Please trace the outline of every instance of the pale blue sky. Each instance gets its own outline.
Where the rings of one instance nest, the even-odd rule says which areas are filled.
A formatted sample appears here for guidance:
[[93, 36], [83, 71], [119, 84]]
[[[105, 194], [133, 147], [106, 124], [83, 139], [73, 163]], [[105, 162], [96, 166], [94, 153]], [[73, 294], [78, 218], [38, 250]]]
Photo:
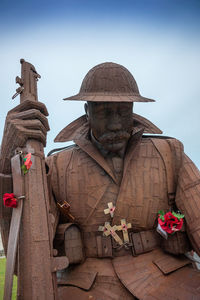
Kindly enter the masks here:
[[1, 84], [0, 95], [1, 101], [0, 126], [0, 138], [2, 137], [3, 125], [7, 111], [19, 103], [19, 97], [12, 102], [11, 98], [15, 91], [15, 76], [20, 74], [20, 57], [34, 64], [37, 70], [42, 77], [38, 83], [39, 99], [46, 104], [49, 111], [49, 121], [51, 130], [48, 136], [47, 152], [60, 145], [54, 144], [53, 140], [59, 131], [71, 121], [83, 113], [83, 103], [62, 101], [62, 98], [78, 93], [83, 78], [90, 68], [97, 64], [107, 61], [115, 62], [123, 65], [128, 68], [135, 78], [137, 82], [142, 95], [157, 100], [157, 103], [135, 103], [134, 111], [148, 118], [163, 130], [165, 135], [176, 137], [184, 143], [186, 153], [192, 158], [198, 167], [200, 167], [199, 152], [200, 145], [199, 136], [200, 123], [199, 116], [200, 106], [199, 102], [200, 94], [199, 82], [200, 74], [200, 43], [199, 39], [200, 19], [200, 6], [199, 1], [169, 0], [113, 1], [41, 1], [4, 1], [0, 2], [0, 80]]

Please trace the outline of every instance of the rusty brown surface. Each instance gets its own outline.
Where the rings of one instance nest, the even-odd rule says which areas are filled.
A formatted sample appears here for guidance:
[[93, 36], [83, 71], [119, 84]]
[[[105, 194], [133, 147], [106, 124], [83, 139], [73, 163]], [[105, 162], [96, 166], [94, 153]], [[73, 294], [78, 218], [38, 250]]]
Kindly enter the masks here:
[[[108, 202], [116, 203], [121, 206], [115, 211], [115, 223], [120, 223], [121, 216], [126, 216], [127, 222], [131, 222], [134, 230], [148, 229], [152, 229], [159, 209], [169, 209], [168, 203], [167, 190], [165, 167], [161, 157], [149, 139], [144, 139], [141, 141], [135, 141], [134, 135], [130, 146], [130, 150], [124, 160], [125, 166], [123, 176], [121, 183], [117, 183], [115, 172], [112, 165], [108, 164], [108, 160], [104, 159], [86, 136], [77, 141], [79, 148], [75, 147], [48, 158], [48, 161], [53, 160], [52, 173], [52, 186], [57, 199], [68, 199], [71, 206], [71, 212], [83, 229], [90, 232], [92, 239], [92, 232], [97, 230], [98, 226], [106, 222], [111, 220], [109, 215], [105, 215], [103, 211], [107, 206]], [[98, 224], [96, 217], [97, 213], [99, 215], [98, 220]], [[148, 181], [151, 173], [151, 183]], [[135, 147], [135, 152], [131, 151]], [[55, 180], [59, 177], [59, 181]], [[76, 198], [73, 197], [76, 193]]]
[[[84, 115], [72, 122], [64, 128], [62, 130], [56, 137], [54, 140], [56, 142], [62, 142], [71, 141], [75, 139], [77, 135], [78, 132], [81, 132], [89, 129], [89, 125], [87, 122], [86, 115]], [[162, 131], [154, 124], [145, 118], [134, 113], [133, 114], [133, 126], [134, 128], [143, 129], [144, 127], [144, 133], [155, 134], [162, 134]]]
[[88, 72], [83, 80], [80, 90], [79, 94], [63, 99], [66, 100], [87, 101], [96, 102], [154, 102], [154, 100], [147, 98], [141, 96], [136, 82], [133, 76], [126, 68], [121, 65], [112, 62], [108, 62], [97, 65]]
[[[57, 137], [55, 141], [66, 141], [72, 139], [76, 145], [47, 158], [48, 171], [47, 178], [50, 198], [48, 194], [43, 154], [44, 134], [38, 134], [40, 141], [32, 140], [27, 145], [29, 152], [34, 148], [32, 168], [25, 178], [26, 191], [29, 201], [25, 202], [26, 211], [23, 217], [20, 241], [19, 253], [25, 252], [31, 254], [20, 258], [19, 282], [24, 282], [23, 286], [19, 283], [19, 299], [53, 299], [57, 289], [55, 276], [51, 277], [51, 271], [60, 270], [63, 264], [66, 269], [57, 272], [58, 300], [89, 299], [104, 300], [139, 299], [143, 300], [198, 299], [200, 295], [199, 286], [200, 273], [188, 266], [189, 260], [181, 258], [181, 254], [191, 248], [187, 235], [190, 239], [194, 250], [199, 252], [200, 240], [199, 218], [200, 214], [200, 173], [184, 153], [182, 144], [175, 139], [156, 136], [144, 136], [143, 133], [162, 133], [157, 127], [145, 118], [132, 113], [132, 102], [152, 101], [140, 95], [136, 82], [128, 70], [119, 65], [107, 63], [94, 67], [86, 76], [79, 94], [69, 98], [69, 100], [90, 100], [85, 107], [86, 114], [63, 129]], [[185, 225], [182, 231], [165, 241], [155, 233], [159, 209], [167, 212], [177, 206], [185, 216]], [[0, 172], [9, 174], [8, 162], [9, 155], [5, 154], [8, 139], [4, 138]], [[41, 112], [38, 116], [31, 114], [31, 118], [38, 119], [48, 127], [44, 117], [47, 113], [44, 107], [39, 104], [33, 108]], [[61, 215], [58, 211], [56, 203], [67, 204]], [[105, 213], [109, 203], [115, 208], [114, 214]], [[18, 113], [18, 118], [28, 118], [27, 111]], [[71, 214], [76, 228], [80, 228], [82, 233], [73, 229]], [[84, 250], [85, 257], [80, 261], [80, 249]], [[31, 119], [26, 124], [34, 127], [35, 121]], [[69, 261], [61, 256], [68, 254], [70, 266], [66, 268]], [[163, 249], [176, 255], [166, 254], [160, 247], [160, 242]], [[31, 90], [31, 95], [36, 98], [36, 93]], [[54, 242], [55, 250], [52, 243], [54, 234], [56, 238]], [[126, 229], [122, 229], [122, 223], [127, 225]], [[34, 281], [28, 271], [32, 270]], [[31, 129], [31, 137], [36, 139]], [[16, 110], [10, 113], [10, 119]], [[40, 197], [40, 203], [35, 200]], [[20, 143], [26, 138], [22, 137]], [[42, 191], [44, 196], [39, 196]]]
[[[26, 200], [24, 204], [24, 208], [20, 234], [19, 247], [19, 279], [18, 286], [19, 284], [18, 292], [21, 298], [19, 299], [34, 299], [37, 297], [41, 297], [41, 299], [54, 299], [54, 292], [51, 268], [51, 248], [50, 243], [52, 242], [50, 238], [51, 234], [50, 229], [50, 221], [47, 214], [48, 210], [48, 195], [47, 186], [45, 182], [45, 167], [44, 163], [39, 156], [34, 156], [33, 152], [33, 163], [31, 169], [25, 178], [25, 192]], [[42, 150], [37, 141], [31, 141], [27, 146], [27, 151], [30, 152], [36, 151], [38, 154]], [[27, 256], [23, 254], [27, 252]]]
[[147, 231], [135, 232], [130, 233], [130, 235], [131, 241], [133, 245], [132, 249], [134, 257], [135, 256], [148, 252], [160, 246], [160, 236], [154, 231], [156, 230], [149, 230]]
[[68, 259], [70, 264], [75, 263], [80, 263], [84, 261], [84, 249], [82, 241], [81, 232], [79, 228], [76, 224], [71, 223], [68, 223], [64, 224], [60, 224], [57, 229], [54, 241], [54, 247], [58, 249], [59, 256], [60, 255], [65, 255]]
[[[48, 158], [48, 160], [54, 160], [52, 167], [52, 177], [60, 179], [55, 186], [53, 181], [51, 182], [57, 198], [68, 199], [71, 206], [71, 211], [82, 228], [84, 232], [83, 237], [87, 257], [98, 257], [100, 252], [103, 257], [100, 245], [100, 235], [97, 227], [107, 221], [111, 221], [110, 216], [103, 214], [103, 209], [107, 207], [108, 201], [118, 205], [113, 223], [118, 225], [122, 216], [126, 218], [127, 222], [131, 222], [134, 231], [139, 232], [143, 230], [151, 230], [154, 228], [157, 215], [159, 209], [170, 210], [168, 192], [172, 193], [174, 185], [178, 183], [178, 174], [175, 169], [179, 170], [182, 154], [182, 145], [178, 141], [169, 139], [165, 140], [159, 140], [159, 142], [164, 149], [159, 151], [152, 141], [152, 138], [137, 139], [133, 139], [133, 145], [129, 144], [130, 149], [137, 149], [136, 153], [128, 150], [124, 160], [125, 166], [122, 181], [117, 181], [114, 166], [110, 164], [111, 159], [103, 159], [85, 134], [85, 136], [76, 140], [79, 148], [75, 147]], [[176, 244], [176, 254], [182, 253], [188, 249], [188, 241], [182, 249], [183, 242]], [[137, 282], [140, 270], [145, 267], [146, 261], [146, 256], [142, 253], [141, 257], [144, 261], [135, 277]], [[113, 252], [112, 256], [123, 255], [122, 260], [126, 262], [125, 256], [127, 252]], [[166, 169], [168, 164], [173, 164], [174, 171], [170, 169], [167, 173]], [[164, 161], [163, 156], [169, 153], [167, 163]], [[186, 274], [191, 272], [191, 276], [197, 276], [188, 268]], [[65, 187], [66, 194], [63, 194], [64, 187], [67, 183], [68, 188]], [[77, 186], [75, 178], [82, 184]], [[148, 288], [145, 290], [146, 296], [150, 290]], [[190, 295], [198, 294], [198, 289]], [[164, 299], [170, 299], [167, 293]], [[162, 281], [168, 280], [163, 276]], [[108, 258], [111, 252], [107, 252]], [[127, 277], [131, 278], [130, 272]], [[165, 147], [166, 144], [171, 147]], [[75, 193], [78, 197], [74, 197]], [[173, 171], [173, 176], [170, 175]], [[136, 146], [138, 142], [138, 149]]]
[[[23, 208], [23, 204], [24, 198], [20, 199], [18, 199], [18, 204], [17, 208], [13, 210], [9, 234], [8, 247], [6, 265], [5, 281], [4, 290], [4, 300], [9, 300], [12, 298], [12, 294], [13, 278], [15, 268], [17, 252], [18, 243], [18, 239], [20, 227], [21, 219]], [[24, 183], [21, 174], [21, 164], [20, 155], [18, 154], [13, 157], [11, 161], [13, 178], [13, 192], [16, 197], [23, 197], [24, 193]]]
[[[55, 299], [56, 295], [55, 275], [52, 271], [51, 257], [53, 254], [52, 235], [50, 217], [48, 213], [49, 211], [49, 204], [44, 157], [43, 144], [37, 141], [29, 139], [26, 144], [26, 149], [27, 153], [32, 153], [32, 164], [31, 168], [25, 177], [25, 195], [26, 199], [24, 206], [19, 243], [19, 265], [18, 288], [18, 297], [21, 299], [34, 299], [38, 298], [45, 299]], [[22, 60], [22, 74], [21, 78], [22, 82], [23, 90], [20, 96], [20, 102], [22, 103], [27, 100], [38, 101], [37, 94], [37, 79], [40, 77], [33, 66]], [[23, 254], [27, 252], [27, 256]]]
[[[173, 258], [169, 255], [165, 254], [158, 249], [151, 252], [135, 257], [127, 256], [129, 257], [121, 257], [113, 259], [113, 264], [118, 276], [123, 283], [129, 290], [132, 293], [139, 299], [150, 299], [154, 300], [163, 299], [167, 300], [174, 299], [186, 300], [187, 299], [198, 299], [199, 295], [199, 286], [200, 272], [197, 271], [188, 266], [181, 268], [190, 261], [185, 258], [179, 258], [175, 257]], [[177, 270], [169, 275], [165, 276], [161, 270], [152, 262], [153, 260], [162, 261], [163, 263], [164, 270], [172, 271]], [[190, 279], [194, 280], [192, 283]], [[160, 289], [161, 293], [162, 297], [160, 295]]]
[[200, 255], [200, 234], [199, 213], [200, 207], [199, 203], [200, 185], [200, 172], [190, 159], [186, 156], [184, 156], [183, 164], [179, 176], [179, 184], [177, 190], [176, 196], [176, 200], [177, 204], [181, 211], [185, 214], [186, 220], [188, 220], [187, 225], [188, 237], [189, 237], [196, 252]]
[[51, 272], [54, 273], [68, 267], [69, 263], [69, 261], [67, 257], [68, 256], [59, 257], [60, 256], [56, 257], [51, 257]]
[[163, 273], [164, 274], [166, 275], [176, 270], [181, 268], [186, 265], [191, 264], [191, 261], [183, 255], [178, 256], [174, 256], [165, 254], [166, 255], [164, 255], [160, 257], [159, 256], [154, 259], [153, 262]]
[[[11, 216], [12, 216], [12, 208], [4, 206], [3, 201], [0, 201], [0, 225], [2, 242], [5, 253], [6, 255], [7, 253], [7, 249], [9, 233]], [[12, 191], [12, 179], [11, 175], [0, 174], [0, 196], [2, 200], [3, 198], [4, 193], [11, 193]]]
[[162, 239], [162, 241], [161, 246], [164, 251], [174, 254], [174, 255], [183, 254], [187, 252], [192, 250], [192, 247], [187, 234], [188, 233], [180, 231], [170, 236], [168, 236], [168, 239]]
[[[117, 300], [124, 299], [131, 300], [135, 299], [131, 293], [125, 289], [118, 279], [113, 269], [111, 259], [103, 259], [88, 258], [87, 261], [77, 267], [78, 271], [77, 273], [75, 266], [74, 268], [73, 266], [71, 271], [69, 268], [69, 272], [68, 276], [64, 275], [65, 284], [69, 284], [73, 282], [73, 286], [77, 288], [75, 290], [73, 287], [72, 291], [70, 286], [66, 286], [62, 288], [62, 295], [66, 297], [60, 299], [67, 299], [68, 292], [71, 296], [70, 300], [75, 300], [78, 293], [80, 298], [81, 299], [87, 296], [89, 300], [90, 294], [97, 300], [104, 299], [113, 300]], [[70, 278], [70, 273], [73, 275]], [[59, 293], [60, 287], [57, 292]]]
[[[43, 146], [41, 142], [29, 139], [26, 144], [26, 153], [32, 153], [32, 164], [31, 168], [24, 178], [25, 194], [24, 208], [23, 209], [21, 226], [19, 238], [18, 259], [18, 298], [22, 300], [29, 299], [56, 299], [56, 288], [55, 273], [52, 273], [52, 265], [51, 256], [53, 253], [52, 242], [52, 236], [50, 218], [48, 214], [49, 210], [49, 205], [48, 192], [46, 178], [46, 172], [44, 158]], [[37, 101], [37, 88], [36, 81], [39, 76], [32, 65], [21, 59], [22, 69], [22, 75], [20, 80], [18, 77], [18, 82], [22, 88], [20, 92], [20, 100], [22, 104], [28, 100]], [[13, 180], [15, 183], [14, 172], [13, 174]]]
[[[70, 269], [66, 272], [62, 272], [58, 273], [58, 277], [57, 281], [59, 285], [70, 285], [78, 287], [82, 289], [87, 290], [89, 291], [94, 282], [97, 275], [97, 272], [93, 271], [90, 268], [88, 271], [88, 264], [84, 269], [84, 264], [79, 267], [76, 267], [74, 271], [73, 270], [73, 266], [69, 268]], [[78, 273], [78, 277], [77, 275]]]

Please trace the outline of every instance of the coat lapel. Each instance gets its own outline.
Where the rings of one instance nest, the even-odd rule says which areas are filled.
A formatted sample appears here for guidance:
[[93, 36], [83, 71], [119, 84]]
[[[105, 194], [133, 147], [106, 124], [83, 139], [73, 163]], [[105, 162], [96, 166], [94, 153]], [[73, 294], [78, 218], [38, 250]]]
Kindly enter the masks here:
[[88, 136], [83, 135], [74, 139], [74, 142], [85, 152], [100, 165], [113, 180], [116, 184], [117, 182], [115, 176], [113, 172], [104, 158], [98, 150], [92, 143], [89, 139]]
[[137, 149], [140, 144], [143, 132], [143, 129], [140, 130], [135, 132], [131, 138], [128, 145], [126, 155], [125, 153], [124, 166], [123, 175], [119, 191], [118, 196], [116, 202], [116, 207], [114, 215], [114, 219], [113, 217], [112, 222], [113, 225], [118, 224], [122, 216], [126, 216], [127, 209], [127, 205], [128, 205], [127, 201], [124, 201], [124, 184], [126, 179], [127, 181], [127, 176], [126, 174], [128, 169], [130, 165], [130, 161], [136, 153]]
[[[82, 132], [74, 138], [74, 142], [85, 152], [100, 165], [113, 180], [117, 185], [117, 181], [115, 176], [112, 170], [108, 164], [107, 162], [99, 151], [92, 143], [89, 139], [88, 134], [88, 130], [84, 132]], [[124, 165], [123, 178], [124, 178], [126, 172], [133, 154], [134, 154], [137, 148], [137, 147], [140, 143], [144, 129], [140, 129], [140, 130], [136, 129], [136, 133], [134, 133], [130, 140], [125, 157], [124, 161]]]
[[[126, 172], [129, 165], [130, 161], [135, 153], [140, 143], [144, 130], [143, 128], [139, 130], [138, 130], [134, 133], [129, 141], [129, 143], [127, 147], [127, 150], [125, 155], [124, 162], [123, 178], [125, 177]], [[121, 180], [123, 181], [123, 179]]]

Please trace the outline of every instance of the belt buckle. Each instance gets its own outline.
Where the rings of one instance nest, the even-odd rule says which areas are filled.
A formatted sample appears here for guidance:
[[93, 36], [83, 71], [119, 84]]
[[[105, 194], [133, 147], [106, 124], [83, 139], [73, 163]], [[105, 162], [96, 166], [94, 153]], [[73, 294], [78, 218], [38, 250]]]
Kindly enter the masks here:
[[121, 245], [119, 245], [113, 238], [112, 240], [112, 248], [116, 250], [116, 251], [120, 251], [123, 247], [125, 250], [129, 250], [131, 248], [132, 250], [133, 244], [130, 242], [125, 242]]

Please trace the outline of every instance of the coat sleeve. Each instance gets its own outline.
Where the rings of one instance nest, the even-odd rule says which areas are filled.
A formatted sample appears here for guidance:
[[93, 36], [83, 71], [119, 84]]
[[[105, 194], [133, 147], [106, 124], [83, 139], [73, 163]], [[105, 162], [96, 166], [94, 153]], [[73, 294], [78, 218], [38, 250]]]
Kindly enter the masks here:
[[64, 151], [58, 153], [51, 156], [46, 159], [46, 162], [49, 168], [49, 170], [48, 174], [50, 178], [50, 184], [54, 195], [56, 200], [56, 202], [62, 202], [66, 200], [67, 200], [66, 179], [66, 173], [70, 162], [73, 155], [73, 149], [68, 150]]
[[200, 255], [200, 172], [191, 160], [183, 153], [182, 159], [182, 163], [180, 168], [178, 176], [178, 180], [176, 192], [176, 204], [179, 210], [185, 215], [186, 225], [188, 236], [195, 251]]
[[59, 218], [60, 216], [59, 212], [57, 208], [56, 201], [56, 196], [53, 190], [52, 182], [52, 178], [54, 175], [54, 179], [57, 184], [57, 173], [55, 169], [55, 161], [56, 157], [54, 156], [49, 156], [51, 157], [47, 157], [45, 161], [46, 165], [47, 173], [47, 182], [48, 186], [49, 198], [50, 206], [49, 204], [50, 210], [50, 214], [53, 216], [51, 224], [52, 226], [53, 236], [55, 236], [56, 229], [59, 222]]

